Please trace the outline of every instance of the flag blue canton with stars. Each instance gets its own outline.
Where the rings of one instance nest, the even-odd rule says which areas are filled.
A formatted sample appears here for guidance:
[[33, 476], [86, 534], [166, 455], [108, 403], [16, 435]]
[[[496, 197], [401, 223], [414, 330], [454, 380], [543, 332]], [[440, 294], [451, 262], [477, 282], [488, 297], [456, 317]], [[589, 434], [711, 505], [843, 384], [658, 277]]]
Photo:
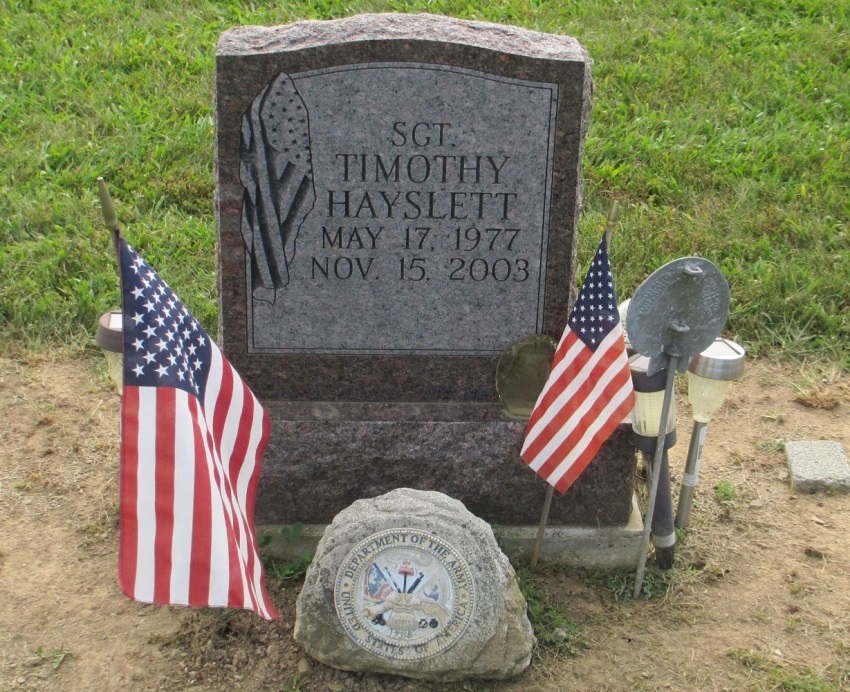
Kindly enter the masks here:
[[203, 401], [211, 350], [210, 337], [168, 286], [131, 246], [121, 240], [121, 259], [124, 302], [124, 384], [128, 386], [153, 387], [175, 387], [194, 395]]
[[569, 318], [570, 328], [591, 350], [595, 350], [605, 337], [619, 322], [619, 316], [606, 242], [601, 242], [590, 267], [578, 297]]

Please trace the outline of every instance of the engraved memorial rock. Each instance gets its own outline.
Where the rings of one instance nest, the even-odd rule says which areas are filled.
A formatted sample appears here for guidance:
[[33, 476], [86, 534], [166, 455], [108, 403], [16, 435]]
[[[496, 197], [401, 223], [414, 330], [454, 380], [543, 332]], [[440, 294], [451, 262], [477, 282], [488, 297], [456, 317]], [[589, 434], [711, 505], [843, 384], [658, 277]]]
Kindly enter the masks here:
[[489, 525], [469, 513], [462, 504], [439, 493], [400, 489], [371, 500], [360, 500], [339, 514], [325, 532], [298, 599], [295, 638], [310, 655], [329, 665], [347, 670], [391, 673], [431, 680], [453, 680], [471, 677], [503, 679], [519, 674], [528, 666], [535, 640], [512, 567], [497, 545]]
[[[256, 500], [259, 524], [326, 524], [353, 501], [404, 486], [444, 492], [484, 519], [505, 526], [534, 526], [547, 489], [518, 459], [525, 423], [506, 416], [496, 390], [496, 365], [508, 345], [534, 334], [560, 338], [575, 291], [576, 224], [581, 205], [581, 158], [590, 109], [590, 58], [577, 40], [508, 26], [419, 14], [379, 14], [267, 27], [240, 27], [224, 32], [218, 44], [216, 83], [217, 222], [221, 347], [268, 409], [274, 424]], [[620, 526], [630, 518], [634, 461], [626, 429], [616, 433], [567, 496], [552, 503], [550, 525]]]

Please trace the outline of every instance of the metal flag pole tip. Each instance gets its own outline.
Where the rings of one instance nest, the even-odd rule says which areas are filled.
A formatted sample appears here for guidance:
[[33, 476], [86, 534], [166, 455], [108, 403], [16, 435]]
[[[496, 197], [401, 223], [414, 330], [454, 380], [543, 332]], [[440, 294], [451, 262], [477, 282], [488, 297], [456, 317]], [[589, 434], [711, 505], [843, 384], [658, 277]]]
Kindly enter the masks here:
[[106, 227], [111, 233], [116, 254], [119, 254], [119, 249], [121, 230], [109, 191], [103, 177], [97, 177], [98, 191], [102, 213]]

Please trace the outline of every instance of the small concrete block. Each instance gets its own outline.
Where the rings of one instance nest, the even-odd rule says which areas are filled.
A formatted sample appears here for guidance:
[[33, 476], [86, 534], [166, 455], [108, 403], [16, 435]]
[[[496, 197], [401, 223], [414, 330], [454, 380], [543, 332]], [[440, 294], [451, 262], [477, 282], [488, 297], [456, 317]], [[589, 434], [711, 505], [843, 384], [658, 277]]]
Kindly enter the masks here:
[[850, 493], [850, 464], [841, 444], [833, 441], [790, 441], [784, 444], [788, 461], [792, 487], [797, 490], [805, 492], [816, 492], [822, 490], [831, 490]]

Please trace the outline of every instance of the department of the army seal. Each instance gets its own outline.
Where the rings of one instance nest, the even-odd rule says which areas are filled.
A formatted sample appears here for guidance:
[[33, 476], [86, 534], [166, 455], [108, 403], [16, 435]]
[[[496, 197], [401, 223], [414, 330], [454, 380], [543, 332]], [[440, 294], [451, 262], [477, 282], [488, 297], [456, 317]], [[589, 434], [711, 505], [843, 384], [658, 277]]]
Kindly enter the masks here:
[[425, 531], [409, 528], [382, 530], [360, 541], [347, 555], [337, 573], [334, 597], [337, 614], [346, 632], [359, 645], [375, 655], [394, 660], [420, 660], [439, 654], [455, 644], [463, 634], [472, 618], [475, 606], [475, 587], [469, 567], [455, 548], [444, 540]]

